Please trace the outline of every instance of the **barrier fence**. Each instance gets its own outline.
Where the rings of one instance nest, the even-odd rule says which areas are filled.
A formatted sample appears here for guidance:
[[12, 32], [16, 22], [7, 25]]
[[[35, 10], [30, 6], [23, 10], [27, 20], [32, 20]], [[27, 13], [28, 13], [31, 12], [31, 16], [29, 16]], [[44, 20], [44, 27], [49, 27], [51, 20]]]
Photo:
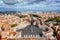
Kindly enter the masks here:
[[56, 38], [52, 39], [48, 38], [14, 38], [12, 39], [7, 39], [10, 40], [58, 40]]

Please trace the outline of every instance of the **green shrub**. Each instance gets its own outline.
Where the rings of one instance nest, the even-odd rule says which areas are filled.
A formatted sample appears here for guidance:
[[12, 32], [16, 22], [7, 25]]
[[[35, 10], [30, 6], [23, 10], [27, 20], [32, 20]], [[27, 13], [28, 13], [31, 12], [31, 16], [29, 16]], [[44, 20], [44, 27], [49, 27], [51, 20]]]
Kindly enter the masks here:
[[21, 15], [20, 18], [25, 18], [27, 16], [25, 15]]
[[52, 21], [55, 22], [60, 22], [60, 17], [56, 17], [54, 18], [50, 18], [45, 21], [46, 22]]
[[16, 24], [12, 24], [11, 27], [16, 27], [18, 25]]

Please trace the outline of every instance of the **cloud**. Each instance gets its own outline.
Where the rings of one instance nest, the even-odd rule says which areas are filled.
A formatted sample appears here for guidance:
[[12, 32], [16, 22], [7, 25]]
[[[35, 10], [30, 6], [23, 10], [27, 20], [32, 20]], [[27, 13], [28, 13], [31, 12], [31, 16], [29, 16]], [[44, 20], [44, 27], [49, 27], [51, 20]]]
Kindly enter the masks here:
[[2, 0], [0, 0], [0, 6], [1, 6], [5, 5]]
[[60, 8], [60, 3], [56, 3], [55, 0], [52, 1], [54, 2], [51, 2], [52, 0], [47, 1], [45, 0], [46, 1], [42, 0], [44, 1], [38, 0], [19, 0], [17, 1], [19, 2], [14, 5], [8, 5], [4, 4], [2, 0], [0, 0], [0, 7], [3, 6], [1, 7], [13, 8], [30, 8], [34, 9], [35, 8], [45, 8], [45, 6], [47, 10], [47, 7], [58, 7], [59, 6]]

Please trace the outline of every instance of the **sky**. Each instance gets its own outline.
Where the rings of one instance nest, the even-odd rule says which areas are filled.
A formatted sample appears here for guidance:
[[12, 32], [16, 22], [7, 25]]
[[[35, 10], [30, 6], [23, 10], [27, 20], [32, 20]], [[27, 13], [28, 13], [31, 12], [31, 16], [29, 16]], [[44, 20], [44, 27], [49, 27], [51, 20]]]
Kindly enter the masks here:
[[32, 11], [32, 12], [36, 11], [34, 12], [39, 11], [44, 11], [42, 12], [46, 11], [50, 12], [51, 11], [56, 12], [60, 12], [60, 0], [0, 0], [0, 11], [23, 11], [21, 12], [28, 11]]

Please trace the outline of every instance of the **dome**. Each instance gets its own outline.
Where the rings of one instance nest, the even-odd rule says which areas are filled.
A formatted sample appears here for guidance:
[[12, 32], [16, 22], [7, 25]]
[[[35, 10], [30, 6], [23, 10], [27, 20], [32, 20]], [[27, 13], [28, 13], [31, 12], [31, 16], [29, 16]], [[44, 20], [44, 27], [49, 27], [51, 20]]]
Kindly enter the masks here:
[[18, 32], [22, 31], [22, 37], [24, 37], [24, 35], [28, 35], [26, 36], [33, 35], [37, 35], [38, 33], [39, 37], [42, 37], [43, 34], [41, 29], [38, 27], [34, 25], [29, 25], [25, 28], [23, 29], [15, 30]]

